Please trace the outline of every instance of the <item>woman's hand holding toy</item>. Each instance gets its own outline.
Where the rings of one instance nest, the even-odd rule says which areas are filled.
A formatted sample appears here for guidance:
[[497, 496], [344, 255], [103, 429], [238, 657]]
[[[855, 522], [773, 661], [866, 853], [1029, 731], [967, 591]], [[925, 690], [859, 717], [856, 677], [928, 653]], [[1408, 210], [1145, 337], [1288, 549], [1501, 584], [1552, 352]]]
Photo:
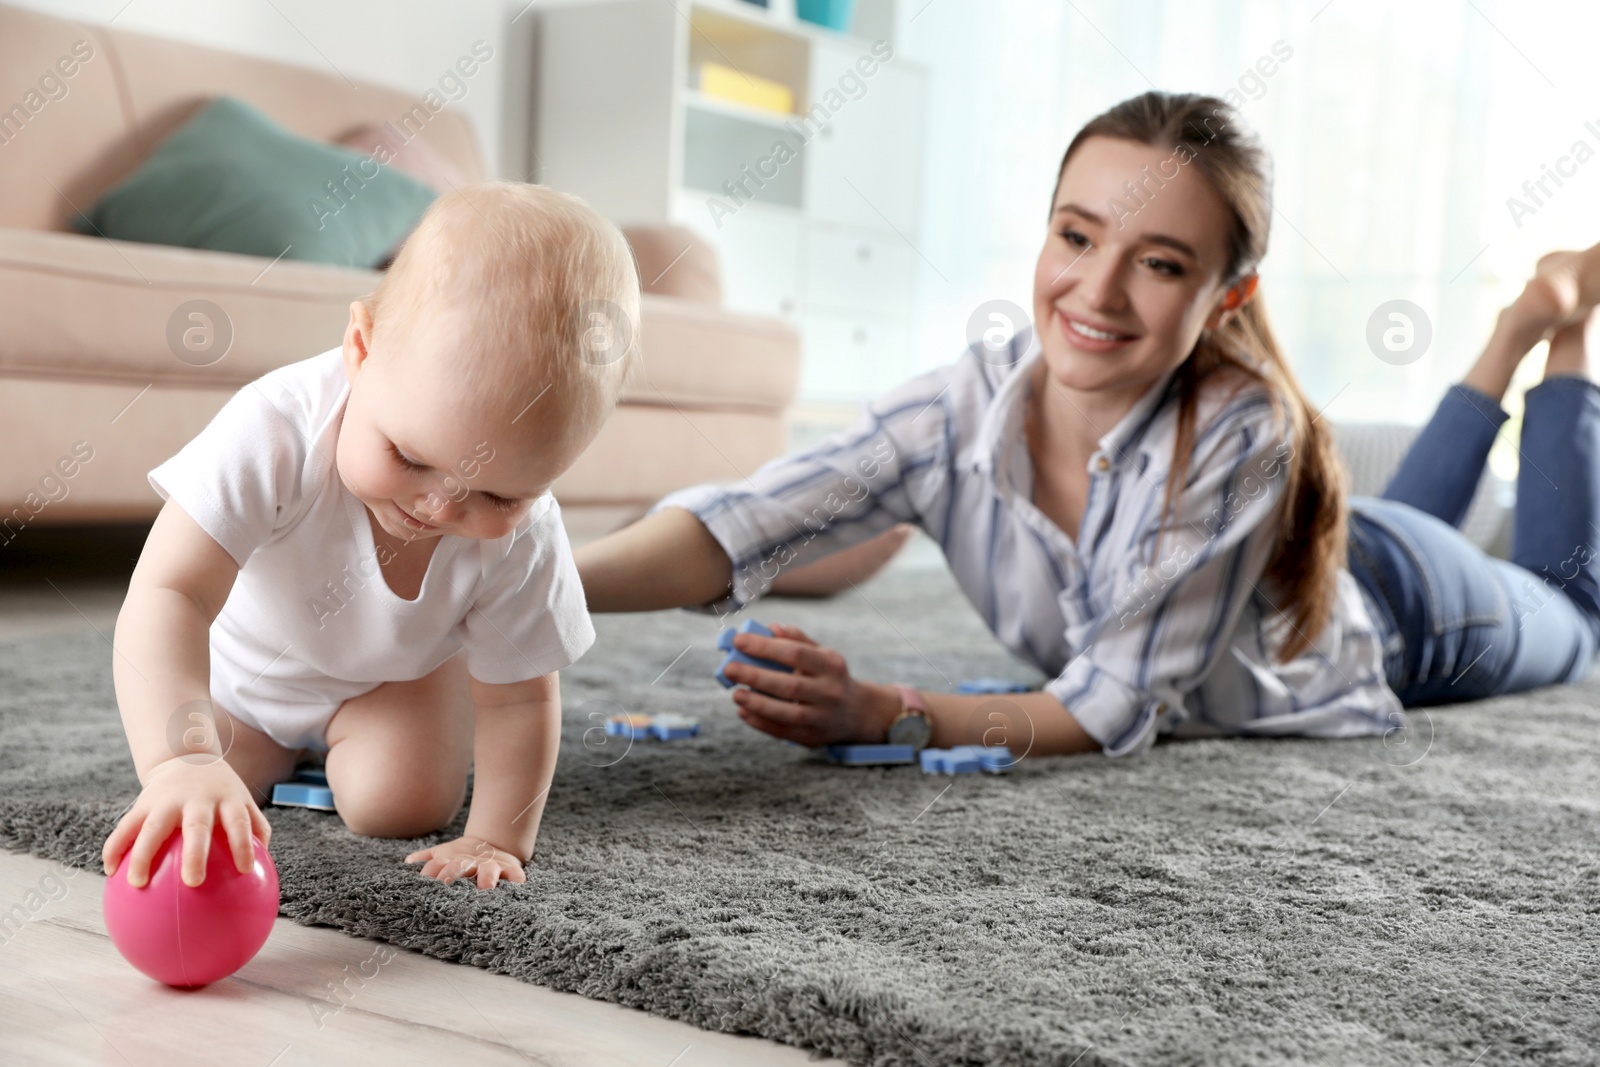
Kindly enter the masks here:
[[790, 666], [794, 673], [785, 673], [732, 662], [724, 669], [727, 677], [743, 686], [732, 693], [740, 716], [748, 725], [779, 738], [810, 746], [844, 743], [874, 743], [883, 741], [889, 721], [899, 709], [899, 697], [893, 688], [853, 679], [843, 656], [836, 650], [821, 646], [795, 626], [772, 625], [773, 638], [741, 633], [734, 638], [735, 647], [746, 654]]

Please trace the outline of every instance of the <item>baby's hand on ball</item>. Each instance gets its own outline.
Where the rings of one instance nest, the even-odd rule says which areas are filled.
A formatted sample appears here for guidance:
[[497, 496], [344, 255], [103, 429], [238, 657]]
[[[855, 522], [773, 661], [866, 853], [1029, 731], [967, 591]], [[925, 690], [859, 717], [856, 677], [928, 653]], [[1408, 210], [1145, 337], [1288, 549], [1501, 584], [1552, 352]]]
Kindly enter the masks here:
[[272, 829], [241, 778], [222, 758], [206, 754], [189, 754], [169, 759], [151, 768], [143, 791], [106, 840], [102, 851], [106, 875], [112, 875], [127, 852], [127, 881], [136, 888], [148, 884], [151, 864], [167, 839], [180, 828], [184, 834], [180, 875], [185, 885], [195, 887], [203, 883], [214, 826], [220, 824], [225, 831], [237, 871], [245, 874], [254, 866], [252, 832], [266, 847]]

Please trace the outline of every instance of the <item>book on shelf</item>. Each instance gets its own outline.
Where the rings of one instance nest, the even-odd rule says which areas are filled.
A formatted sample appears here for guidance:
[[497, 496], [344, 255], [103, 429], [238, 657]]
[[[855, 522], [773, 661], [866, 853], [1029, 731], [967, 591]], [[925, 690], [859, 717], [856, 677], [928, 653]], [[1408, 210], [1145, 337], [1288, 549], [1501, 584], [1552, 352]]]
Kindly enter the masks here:
[[741, 72], [732, 67], [705, 61], [696, 68], [696, 87], [705, 97], [734, 103], [784, 115], [793, 114], [795, 92], [788, 86], [778, 82]]

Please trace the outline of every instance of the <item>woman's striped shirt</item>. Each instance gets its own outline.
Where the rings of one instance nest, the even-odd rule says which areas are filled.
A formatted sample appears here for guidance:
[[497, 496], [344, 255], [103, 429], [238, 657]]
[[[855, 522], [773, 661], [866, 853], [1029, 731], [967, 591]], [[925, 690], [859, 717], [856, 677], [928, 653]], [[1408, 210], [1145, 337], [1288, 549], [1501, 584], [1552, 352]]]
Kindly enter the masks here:
[[695, 486], [670, 494], [652, 507], [682, 506], [697, 515], [734, 561], [731, 595], [699, 610], [728, 614], [762, 594], [781, 570], [863, 541], [900, 522], [916, 523], [939, 543], [957, 582], [1001, 644], [1051, 677], [1045, 687], [1113, 757], [1145, 751], [1157, 736], [1291, 735], [1334, 737], [1381, 734], [1404, 725], [1401, 705], [1383, 675], [1383, 640], [1368, 593], [1341, 567], [1334, 612], [1312, 647], [1283, 664], [1270, 655], [1290, 625], [1263, 589], [1292, 443], [1284, 436], [1265, 387], [1255, 382], [1228, 398], [1201, 390], [1186, 485], [1152, 555], [1174, 444], [1179, 406], [1176, 370], [1159, 379], [1100, 440], [1088, 464], [1088, 494], [1079, 530], [1070, 537], [1032, 503], [1033, 465], [1024, 435], [1024, 414], [1033, 383], [1048, 383], [1039, 346], [1029, 331], [998, 352], [976, 343], [954, 363], [920, 374], [864, 407], [858, 423], [808, 449], [768, 462], [741, 484]]

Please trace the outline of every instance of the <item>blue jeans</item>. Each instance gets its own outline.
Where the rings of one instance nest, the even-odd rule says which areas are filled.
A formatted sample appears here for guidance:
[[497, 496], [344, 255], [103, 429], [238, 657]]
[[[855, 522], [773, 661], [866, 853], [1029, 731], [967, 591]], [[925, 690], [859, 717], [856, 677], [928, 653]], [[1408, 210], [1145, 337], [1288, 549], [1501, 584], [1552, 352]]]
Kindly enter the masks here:
[[1380, 498], [1354, 497], [1350, 499], [1349, 568], [1378, 605], [1378, 624], [1389, 638], [1385, 666], [1390, 686], [1406, 706], [1455, 702], [1580, 680], [1588, 674], [1600, 645], [1600, 408], [1600, 386], [1578, 376], [1556, 376], [1526, 392], [1510, 562], [1489, 556], [1459, 532], [1494, 438], [1508, 415], [1489, 397], [1459, 383], [1450, 387]]

